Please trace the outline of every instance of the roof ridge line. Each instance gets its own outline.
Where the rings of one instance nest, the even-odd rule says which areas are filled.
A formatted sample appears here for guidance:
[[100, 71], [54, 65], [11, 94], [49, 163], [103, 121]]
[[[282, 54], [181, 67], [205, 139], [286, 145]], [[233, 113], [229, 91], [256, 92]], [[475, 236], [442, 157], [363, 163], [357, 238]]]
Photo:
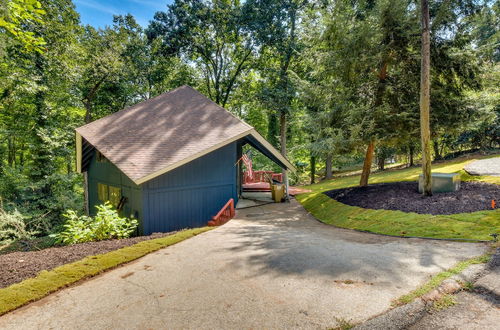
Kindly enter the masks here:
[[162, 96], [166, 96], [170, 94], [175, 91], [184, 87], [188, 87], [194, 90], [196, 90], [195, 89], [188, 85], [183, 85], [167, 92], [162, 93], [152, 98], [147, 99], [128, 106], [120, 110], [100, 118], [85, 124], [85, 125], [76, 128], [75, 130], [78, 130], [87, 126], [88, 125], [98, 122], [106, 118], [111, 117], [116, 115], [127, 111], [139, 104], [144, 104], [154, 100]]
[[224, 107], [220, 105], [214, 101], [209, 97], [208, 97], [200, 92], [194, 88], [188, 85], [183, 85], [192, 89], [199, 94], [207, 98], [207, 99], [218, 107], [226, 111], [227, 112], [236, 119], [238, 120], [250, 128], [255, 128], [249, 124], [245, 121], [234, 114], [230, 111]]

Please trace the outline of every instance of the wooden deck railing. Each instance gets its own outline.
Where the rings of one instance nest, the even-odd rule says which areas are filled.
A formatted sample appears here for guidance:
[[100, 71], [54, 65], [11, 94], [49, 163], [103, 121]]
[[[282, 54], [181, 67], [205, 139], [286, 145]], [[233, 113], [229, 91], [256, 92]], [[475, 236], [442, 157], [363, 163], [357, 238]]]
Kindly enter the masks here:
[[234, 199], [231, 198], [217, 214], [211, 218], [213, 219], [208, 222], [208, 226], [219, 226], [225, 223], [234, 217], [235, 215]]
[[251, 179], [247, 171], [245, 171], [243, 177], [243, 183], [245, 184], [252, 183], [265, 182], [269, 182], [269, 178], [278, 181], [282, 183], [283, 181], [282, 177], [282, 173], [275, 173], [272, 171], [253, 171], [253, 176]]

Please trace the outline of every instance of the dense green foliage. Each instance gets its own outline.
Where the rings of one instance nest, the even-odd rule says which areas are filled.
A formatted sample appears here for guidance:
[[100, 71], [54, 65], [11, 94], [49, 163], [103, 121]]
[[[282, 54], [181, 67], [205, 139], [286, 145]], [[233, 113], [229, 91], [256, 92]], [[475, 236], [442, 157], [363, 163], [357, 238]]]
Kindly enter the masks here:
[[37, 232], [28, 230], [25, 220], [23, 216], [19, 211], [15, 210], [11, 212], [7, 212], [0, 208], [0, 242], [5, 243], [9, 243], [13, 241], [20, 240], [25, 240], [33, 238]]
[[0, 41], [7, 42], [12, 39], [18, 42], [28, 51], [42, 51], [42, 47], [45, 43], [42, 37], [35, 35], [35, 32], [23, 28], [23, 25], [35, 22], [42, 23], [42, 17], [45, 13], [40, 2], [36, 0], [11, 0], [0, 2], [0, 28], [4, 30], [7, 34], [0, 37]]
[[[189, 84], [249, 123], [296, 164], [300, 171], [290, 179], [292, 183], [329, 177], [335, 169], [358, 164], [363, 159], [367, 143], [375, 140], [377, 163], [382, 170], [386, 161], [413, 164], [419, 160], [419, 125], [418, 106], [420, 62], [420, 30], [418, 3], [411, 1], [381, 0], [330, 1], [300, 0], [283, 1], [271, 0], [177, 0], [155, 15], [148, 26], [139, 26], [132, 15], [118, 16], [105, 28], [82, 26], [72, 0], [9, 0], [0, 2], [0, 192], [7, 214], [19, 211], [28, 231], [44, 235], [58, 230], [65, 221], [62, 215], [68, 208], [83, 212], [82, 176], [75, 173], [74, 128], [182, 85]], [[499, 45], [500, 3], [492, 1], [440, 1], [431, 1], [431, 128], [435, 159], [469, 150], [498, 148], [500, 142]], [[254, 168], [279, 170], [265, 157], [254, 152]]]
[[115, 239], [128, 238], [136, 229], [139, 222], [135, 219], [131, 219], [120, 217], [118, 213], [108, 201], [105, 204], [96, 206], [97, 212], [93, 218], [85, 215], [80, 216], [73, 210], [69, 210], [63, 215], [66, 219], [64, 226], [64, 230], [56, 235], [58, 243], [71, 244], [110, 239]]

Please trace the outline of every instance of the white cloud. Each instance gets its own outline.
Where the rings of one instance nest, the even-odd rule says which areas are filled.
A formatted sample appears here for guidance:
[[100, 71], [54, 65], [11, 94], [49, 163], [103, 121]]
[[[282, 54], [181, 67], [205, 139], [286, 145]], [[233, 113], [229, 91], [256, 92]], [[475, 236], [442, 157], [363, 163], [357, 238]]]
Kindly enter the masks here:
[[74, 2], [79, 5], [94, 9], [102, 12], [110, 14], [117, 15], [119, 14], [119, 10], [111, 6], [105, 6], [99, 3], [92, 0], [75, 0]]
[[164, 0], [157, 1], [151, 0], [129, 0], [132, 2], [142, 5], [148, 6], [159, 10], [164, 9], [166, 9], [166, 3], [168, 3]]

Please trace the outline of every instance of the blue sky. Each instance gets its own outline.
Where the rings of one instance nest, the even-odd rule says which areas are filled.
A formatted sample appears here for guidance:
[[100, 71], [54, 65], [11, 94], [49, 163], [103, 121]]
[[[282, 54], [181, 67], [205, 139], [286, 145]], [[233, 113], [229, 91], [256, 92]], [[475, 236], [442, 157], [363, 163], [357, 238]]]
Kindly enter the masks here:
[[174, 0], [73, 0], [80, 15], [83, 24], [89, 24], [95, 27], [102, 27], [112, 24], [113, 15], [121, 15], [131, 13], [142, 26], [146, 27], [156, 11], [165, 11], [167, 4], [171, 3]]

